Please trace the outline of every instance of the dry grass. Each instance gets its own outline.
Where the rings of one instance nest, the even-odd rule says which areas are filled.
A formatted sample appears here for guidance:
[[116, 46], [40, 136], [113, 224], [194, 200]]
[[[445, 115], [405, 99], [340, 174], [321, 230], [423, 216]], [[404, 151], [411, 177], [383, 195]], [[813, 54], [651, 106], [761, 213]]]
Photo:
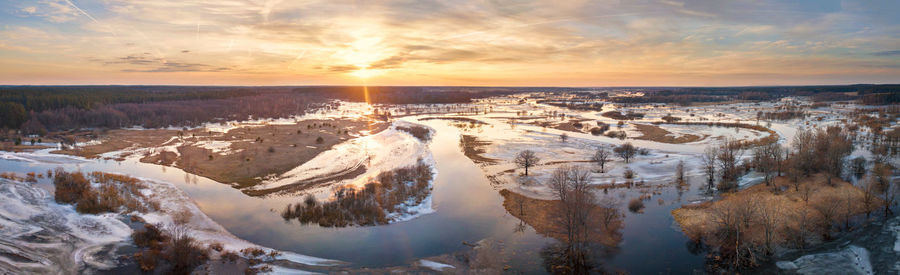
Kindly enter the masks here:
[[[105, 133], [100, 144], [60, 150], [51, 152], [56, 153], [79, 156], [87, 158], [95, 158], [104, 153], [121, 150], [132, 147], [148, 147], [160, 144], [166, 141], [171, 137], [177, 135], [177, 130], [161, 130], [156, 129], [152, 130], [111, 130]], [[69, 134], [69, 138], [73, 138], [78, 137], [78, 141], [86, 141], [90, 139], [82, 133]]]
[[[567, 238], [563, 229], [563, 224], [560, 220], [559, 209], [560, 205], [559, 201], [553, 200], [546, 200], [530, 198], [504, 189], [499, 192], [504, 198], [503, 204], [507, 212], [534, 228], [537, 233], [565, 242]], [[588, 238], [589, 242], [597, 242], [612, 247], [618, 246], [622, 239], [621, 230], [624, 225], [623, 220], [617, 209], [607, 208], [596, 206], [590, 214], [589, 220], [591, 224], [588, 227], [590, 231]], [[615, 215], [611, 221], [608, 227], [603, 225], [601, 221], [604, 214]], [[605, 213], [608, 211], [617, 211], [614, 213]]]
[[[273, 174], [280, 174], [304, 163], [335, 145], [353, 137], [349, 134], [371, 129], [368, 122], [359, 120], [345, 120], [325, 121], [303, 121], [296, 125], [271, 125], [263, 127], [247, 127], [234, 129], [214, 139], [234, 142], [229, 149], [240, 152], [225, 155], [214, 153], [207, 149], [193, 146], [182, 146], [178, 148], [180, 156], [175, 165], [192, 173], [225, 183], [237, 183], [238, 188], [248, 187], [259, 183], [261, 177]], [[384, 123], [371, 126], [372, 133], [383, 130], [388, 126]], [[317, 142], [318, 137], [322, 137], [322, 142]], [[269, 152], [271, 147], [275, 152]]]
[[[716, 210], [731, 205], [747, 208], [752, 207], [766, 207], [771, 210], [778, 224], [776, 244], [786, 244], [798, 232], [805, 230], [827, 235], [831, 231], [832, 225], [841, 224], [846, 215], [855, 216], [866, 212], [862, 203], [864, 193], [860, 188], [838, 179], [833, 180], [834, 186], [828, 186], [824, 175], [818, 174], [801, 180], [799, 192], [786, 177], [777, 177], [771, 187], [761, 184], [733, 193], [724, 194], [722, 200], [686, 205], [672, 211], [674, 218], [688, 237], [697, 240], [706, 239], [706, 235], [715, 233], [718, 225], [715, 221], [717, 219]], [[752, 223], [746, 231], [746, 240], [758, 244], [764, 242], [764, 230], [759, 223]], [[834, 213], [822, 213], [828, 204], [835, 204]], [[785, 191], [773, 192], [773, 187]], [[847, 204], [848, 199], [851, 203]]]
[[[131, 148], [152, 148], [177, 144], [183, 141], [188, 144], [177, 147], [177, 152], [161, 150], [157, 151], [151, 150], [141, 157], [142, 162], [178, 167], [192, 173], [225, 183], [237, 183], [239, 189], [260, 183], [260, 178], [268, 175], [282, 173], [302, 164], [335, 145], [352, 138], [351, 134], [358, 134], [362, 131], [378, 132], [386, 129], [388, 125], [384, 123], [371, 123], [367, 120], [305, 120], [293, 125], [269, 125], [258, 127], [245, 127], [233, 129], [226, 133], [207, 132], [200, 129], [183, 131], [169, 130], [113, 130], [103, 134], [100, 144], [62, 150], [54, 152], [87, 157], [96, 157], [100, 154]], [[189, 144], [208, 140], [232, 142], [230, 150], [237, 153], [227, 154], [213, 153], [211, 150]], [[173, 137], [179, 138], [166, 144]], [[317, 142], [317, 138], [322, 138], [322, 142]]]
[[702, 136], [688, 134], [679, 136], [677, 137], [670, 132], [660, 127], [654, 125], [638, 124], [633, 124], [637, 130], [641, 132], [643, 136], [635, 137], [635, 139], [647, 140], [665, 143], [674, 144], [679, 144], [692, 142], [700, 140]]
[[742, 148], [747, 148], [770, 144], [778, 141], [779, 135], [773, 130], [763, 126], [743, 123], [723, 122], [652, 122], [656, 125], [665, 124], [688, 125], [700, 125], [714, 127], [742, 128], [770, 133], [769, 135], [759, 139], [744, 141], [740, 142]]
[[491, 144], [491, 142], [479, 139], [478, 137], [470, 135], [462, 135], [460, 138], [460, 147], [462, 147], [464, 155], [471, 159], [474, 162], [478, 164], [483, 164], [490, 165], [499, 163], [499, 160], [482, 156], [487, 151], [483, 148]]

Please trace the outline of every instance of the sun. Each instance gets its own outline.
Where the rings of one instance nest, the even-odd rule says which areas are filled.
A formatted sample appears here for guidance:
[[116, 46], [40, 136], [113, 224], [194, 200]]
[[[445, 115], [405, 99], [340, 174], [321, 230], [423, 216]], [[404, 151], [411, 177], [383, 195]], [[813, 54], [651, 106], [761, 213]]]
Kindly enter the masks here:
[[368, 69], [367, 66], [361, 66], [359, 69], [352, 72], [349, 74], [362, 79], [366, 79], [379, 75], [380, 75], [384, 72], [381, 70], [376, 70]]

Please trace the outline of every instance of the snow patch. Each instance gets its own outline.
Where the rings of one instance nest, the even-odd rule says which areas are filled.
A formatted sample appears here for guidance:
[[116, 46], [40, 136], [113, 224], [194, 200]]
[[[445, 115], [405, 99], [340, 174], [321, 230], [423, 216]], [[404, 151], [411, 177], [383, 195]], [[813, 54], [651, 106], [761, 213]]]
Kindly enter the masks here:
[[272, 179], [269, 179], [251, 188], [257, 190], [275, 188], [300, 182], [313, 180], [326, 177], [339, 176], [353, 171], [361, 167], [365, 167], [365, 173], [352, 179], [342, 180], [336, 186], [349, 184], [355, 186], [362, 186], [380, 173], [398, 168], [415, 165], [418, 159], [431, 159], [431, 153], [426, 144], [405, 132], [395, 128], [399, 126], [408, 126], [413, 123], [402, 121], [395, 121], [390, 128], [374, 135], [353, 139], [335, 146], [331, 149], [321, 153], [309, 161]]
[[869, 256], [869, 252], [864, 248], [851, 245], [844, 249], [835, 252], [806, 255], [799, 258], [791, 262], [779, 262], [775, 264], [782, 269], [791, 269], [800, 274], [874, 274]]
[[451, 269], [455, 268], [454, 266], [446, 264], [436, 262], [428, 260], [420, 260], [419, 263], [421, 266], [429, 268], [436, 271], [442, 271], [445, 269]]

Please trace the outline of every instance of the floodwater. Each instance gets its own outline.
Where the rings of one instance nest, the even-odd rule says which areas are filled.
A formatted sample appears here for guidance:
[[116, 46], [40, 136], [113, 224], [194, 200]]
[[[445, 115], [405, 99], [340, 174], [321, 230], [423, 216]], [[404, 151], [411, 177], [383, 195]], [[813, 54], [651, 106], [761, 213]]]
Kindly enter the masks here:
[[[300, 202], [302, 196], [260, 198], [247, 196], [229, 186], [173, 168], [141, 163], [134, 160], [119, 162], [108, 160], [89, 160], [49, 155], [46, 150], [33, 153], [5, 153], [0, 159], [0, 171], [27, 172], [41, 172], [58, 167], [70, 170], [113, 172], [174, 183], [191, 197], [207, 215], [238, 237], [263, 246], [317, 257], [341, 260], [359, 267], [383, 267], [410, 264], [418, 259], [455, 252], [466, 248], [464, 242], [475, 243], [484, 239], [502, 244], [504, 264], [511, 266], [513, 271], [544, 273], [540, 249], [557, 241], [541, 236], [529, 227], [523, 232], [515, 231], [519, 221], [504, 210], [499, 192], [492, 187], [480, 168], [463, 155], [458, 145], [460, 130], [443, 121], [419, 121], [437, 130], [430, 145], [438, 170], [434, 183], [433, 200], [436, 212], [408, 221], [387, 225], [364, 227], [326, 228], [283, 221], [279, 213], [287, 204]], [[626, 213], [624, 203], [637, 193], [623, 195], [622, 210], [626, 214], [622, 243], [594, 259], [608, 272], [620, 270], [637, 274], [660, 273], [688, 273], [703, 267], [703, 255], [693, 253], [687, 239], [674, 224], [670, 211], [693, 198], [701, 196], [701, 179], [692, 178], [692, 185], [680, 192], [673, 187], [662, 189], [662, 194], [645, 203], [644, 213]], [[617, 192], [635, 191], [612, 191], [608, 196], [617, 196]], [[33, 160], [23, 162], [19, 157]]]

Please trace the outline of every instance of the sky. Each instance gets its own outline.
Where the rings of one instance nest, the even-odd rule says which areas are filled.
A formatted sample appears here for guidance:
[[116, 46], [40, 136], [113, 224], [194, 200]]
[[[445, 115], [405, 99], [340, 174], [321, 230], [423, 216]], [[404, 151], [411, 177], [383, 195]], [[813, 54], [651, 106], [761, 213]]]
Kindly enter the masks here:
[[0, 84], [57, 85], [76, 84], [259, 85], [422, 85], [497, 86], [723, 86], [900, 83], [900, 0], [848, 1], [812, 0], [788, 1], [748, 0], [723, 1], [625, 0], [574, 1], [484, 0], [426, 1], [262, 0], [4, 0], [0, 2]]

